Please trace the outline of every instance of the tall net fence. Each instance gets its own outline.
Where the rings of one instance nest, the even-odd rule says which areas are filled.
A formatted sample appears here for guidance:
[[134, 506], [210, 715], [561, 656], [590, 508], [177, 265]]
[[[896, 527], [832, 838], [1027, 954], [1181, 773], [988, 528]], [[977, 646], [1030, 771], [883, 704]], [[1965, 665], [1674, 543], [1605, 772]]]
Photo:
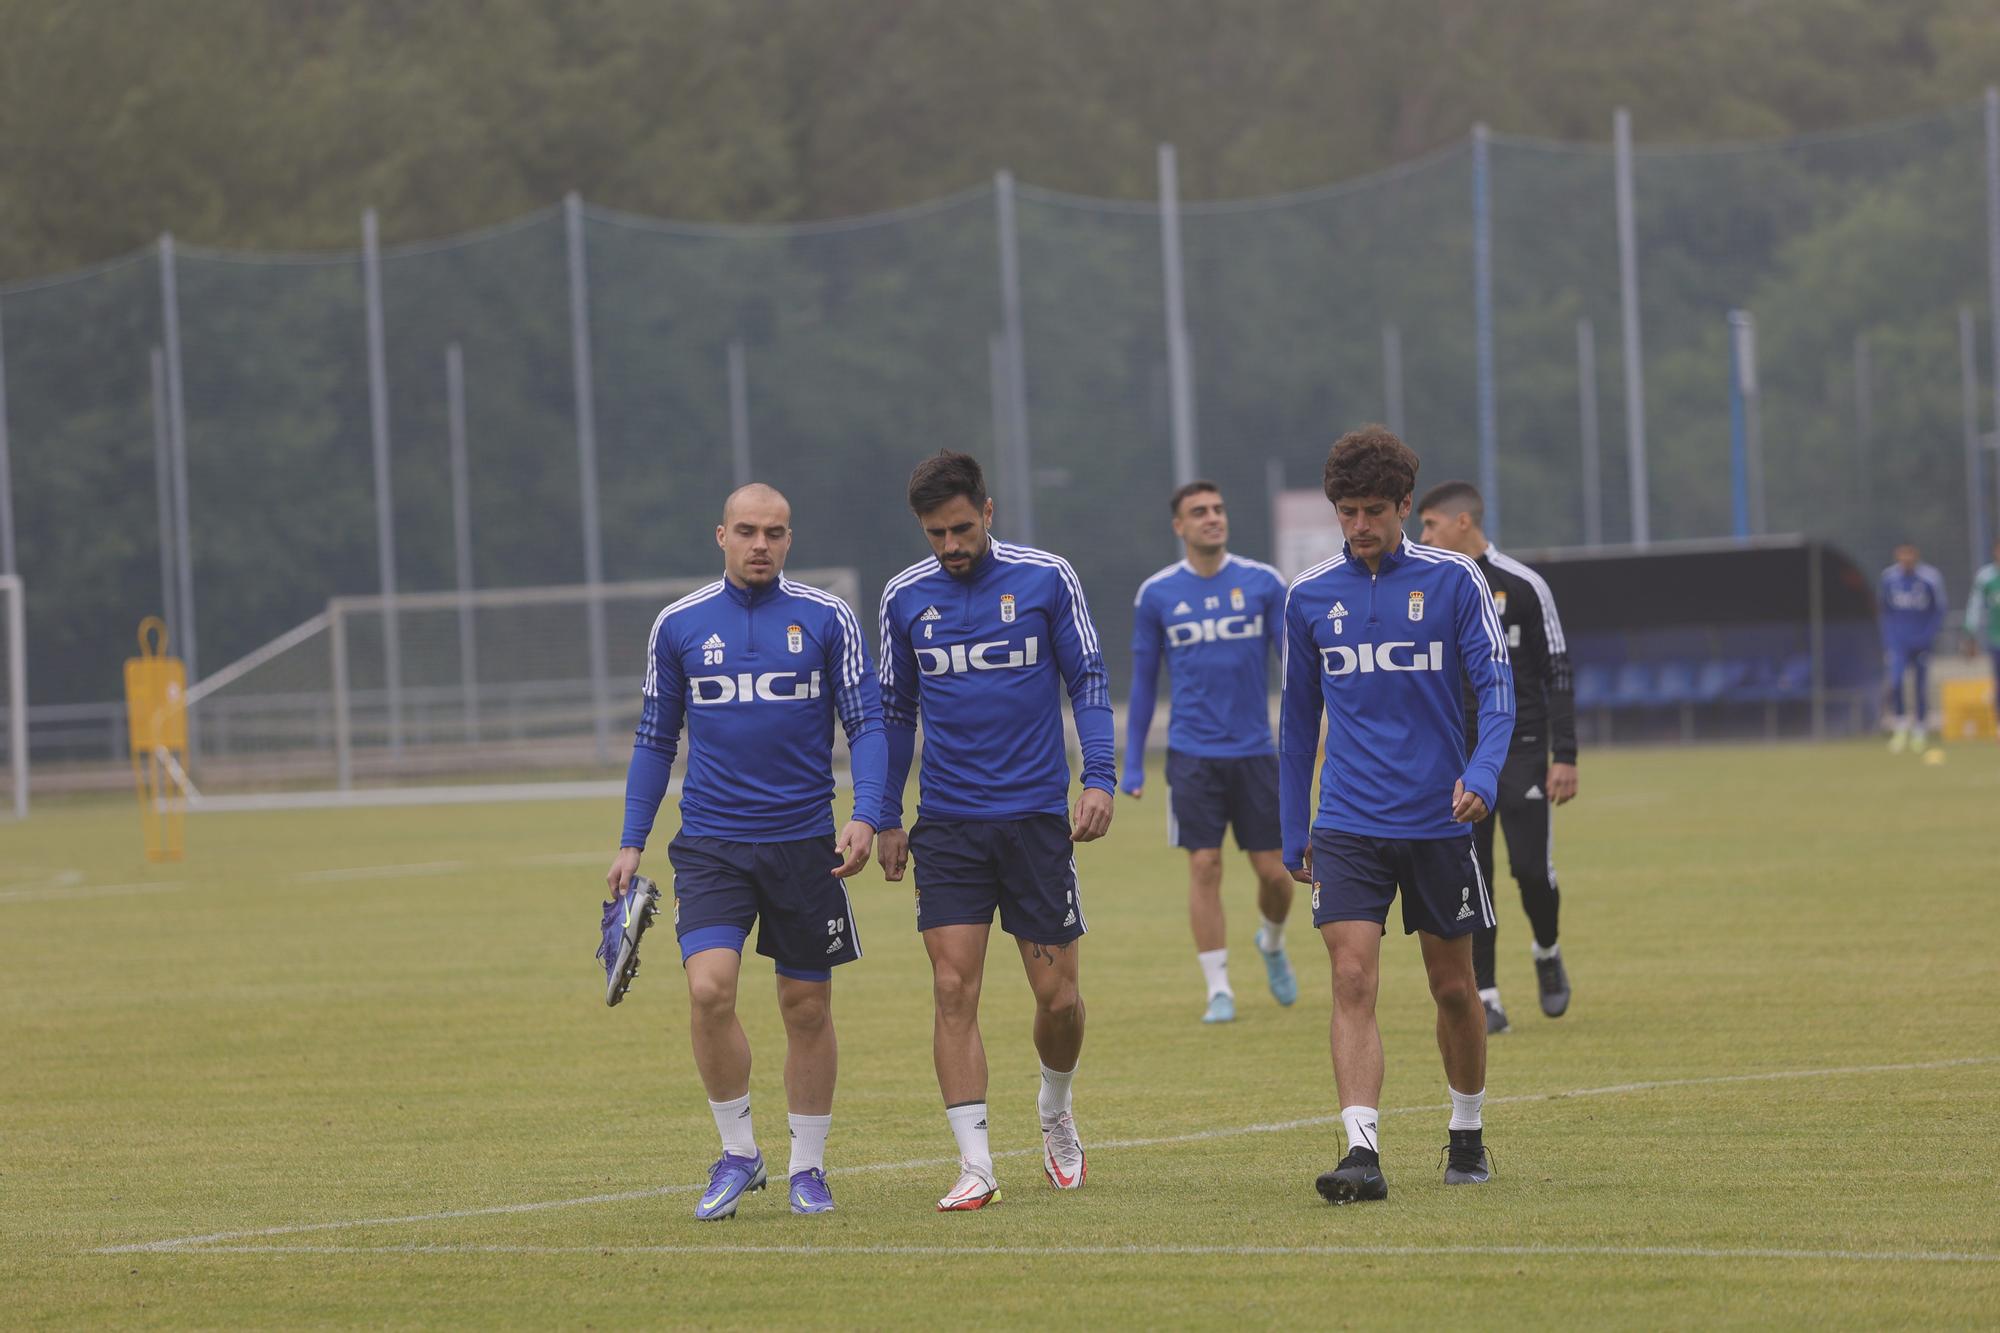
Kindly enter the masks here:
[[[717, 565], [712, 536], [721, 497], [744, 474], [780, 486], [794, 501], [799, 562], [854, 568], [865, 619], [885, 578], [925, 552], [902, 498], [910, 466], [939, 447], [965, 448], [987, 462], [1002, 535], [1055, 548], [1080, 569], [1122, 691], [1132, 589], [1178, 553], [1167, 525], [1175, 399], [1160, 205], [1064, 195], [1002, 180], [893, 215], [774, 228], [685, 226], [593, 208], [553, 208], [471, 236], [381, 252], [381, 382], [373, 379], [363, 255], [150, 254], [70, 277], [0, 290], [9, 453], [36, 705], [76, 707], [113, 698], [134, 623], [163, 606], [198, 681], [345, 597], [380, 596], [388, 553], [399, 594], [584, 583], [704, 576]], [[1197, 468], [1226, 487], [1240, 551], [1272, 552], [1271, 486], [1314, 486], [1331, 438], [1366, 419], [1396, 425], [1425, 459], [1420, 485], [1492, 470], [1497, 539], [1519, 549], [1629, 540], [1642, 492], [1654, 540], [1729, 536], [1737, 522], [1728, 313], [1756, 318], [1765, 530], [1827, 538], [1871, 568], [1900, 537], [1917, 539], [1960, 595], [2000, 472], [1989, 444], [1969, 471], [1959, 319], [1974, 315], [1973, 436], [1992, 430], [1987, 128], [1978, 107], [1811, 140], [1705, 149], [1640, 148], [1632, 160], [1646, 469], [1633, 473], [1613, 150], [1493, 135], [1361, 180], [1280, 197], [1178, 207]], [[355, 659], [409, 662], [408, 689], [433, 653], [412, 620], [406, 643]], [[1480, 352], [1489, 333], [1492, 450], [1483, 460]], [[1482, 235], [1490, 241], [1491, 324], [1482, 329], [1476, 277]], [[446, 363], [454, 347], [463, 376], [456, 414]]]

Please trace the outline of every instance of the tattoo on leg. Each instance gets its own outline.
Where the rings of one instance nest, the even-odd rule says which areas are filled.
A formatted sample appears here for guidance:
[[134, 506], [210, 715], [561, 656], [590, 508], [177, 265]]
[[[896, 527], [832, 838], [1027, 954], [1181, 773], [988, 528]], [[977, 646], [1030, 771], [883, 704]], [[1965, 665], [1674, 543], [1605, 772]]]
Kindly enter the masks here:
[[1058, 954], [1067, 952], [1073, 942], [1066, 942], [1061, 944], [1049, 945], [1031, 942], [1032, 960], [1045, 962], [1053, 968], [1056, 964]]

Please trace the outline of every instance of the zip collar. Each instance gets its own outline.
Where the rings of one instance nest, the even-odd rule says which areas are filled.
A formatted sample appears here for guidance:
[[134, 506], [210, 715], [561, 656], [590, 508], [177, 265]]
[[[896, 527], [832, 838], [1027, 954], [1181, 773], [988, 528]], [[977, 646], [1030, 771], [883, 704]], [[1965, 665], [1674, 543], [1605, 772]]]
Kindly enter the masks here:
[[781, 595], [785, 576], [781, 573], [778, 578], [760, 588], [742, 587], [725, 575], [723, 582], [725, 594], [737, 605], [747, 607], [758, 606]]
[[[1409, 539], [1399, 532], [1399, 537], [1394, 547], [1380, 558], [1378, 568], [1373, 574], [1377, 577], [1387, 574], [1410, 562], [1408, 553]], [[1350, 567], [1358, 573], [1369, 573], [1366, 562], [1355, 554], [1349, 544], [1343, 541], [1343, 552]]]

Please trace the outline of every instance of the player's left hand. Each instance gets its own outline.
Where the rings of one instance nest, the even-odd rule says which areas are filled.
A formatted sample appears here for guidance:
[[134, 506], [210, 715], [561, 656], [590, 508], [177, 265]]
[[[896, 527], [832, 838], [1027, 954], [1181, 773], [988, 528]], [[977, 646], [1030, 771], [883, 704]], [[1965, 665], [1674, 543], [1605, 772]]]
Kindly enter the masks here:
[[1455, 822], [1476, 823], [1484, 819], [1488, 812], [1484, 800], [1477, 793], [1467, 790], [1462, 779], [1455, 783], [1453, 796], [1452, 817]]
[[838, 836], [836, 850], [844, 860], [831, 871], [834, 876], [845, 879], [857, 873], [866, 866], [870, 858], [875, 832], [871, 826], [861, 820], [853, 820], [846, 824]]
[[1562, 805], [1575, 798], [1578, 793], [1578, 770], [1575, 764], [1555, 762], [1550, 765], [1547, 776], [1546, 789], [1550, 802], [1555, 805]]
[[1084, 790], [1075, 807], [1071, 841], [1078, 843], [1089, 842], [1102, 837], [1109, 829], [1113, 815], [1113, 801], [1110, 793], [1100, 788], [1091, 787]]

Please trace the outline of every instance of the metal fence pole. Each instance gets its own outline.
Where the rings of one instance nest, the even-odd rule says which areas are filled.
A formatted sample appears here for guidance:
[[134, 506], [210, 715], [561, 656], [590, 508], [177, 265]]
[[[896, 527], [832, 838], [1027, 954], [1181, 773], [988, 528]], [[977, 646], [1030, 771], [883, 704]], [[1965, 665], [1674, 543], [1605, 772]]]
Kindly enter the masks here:
[[0, 327], [0, 575], [18, 575], [12, 491], [9, 416], [6, 387], [4, 343], [4, 329]]
[[1589, 317], [1580, 317], [1577, 323], [1577, 344], [1581, 454], [1580, 476], [1583, 493], [1584, 543], [1589, 546], [1602, 545], [1603, 536], [1596, 356], [1593, 323]]
[[[25, 819], [29, 810], [28, 698], [26, 685], [28, 664], [25, 658], [12, 664], [8, 689], [10, 738], [9, 745], [13, 784], [13, 804], [16, 818]], [[6, 642], [17, 645], [25, 644], [24, 584], [15, 577], [11, 597], [7, 598]]]
[[1384, 386], [1385, 424], [1401, 439], [1405, 434], [1404, 389], [1402, 345], [1399, 326], [1390, 322], [1381, 328]]
[[1167, 347], [1170, 390], [1174, 481], [1177, 487], [1194, 480], [1199, 471], [1190, 348], [1187, 335], [1176, 150], [1171, 143], [1160, 144], [1157, 151]]
[[1014, 501], [1015, 515], [1005, 521], [1021, 543], [1033, 544], [1035, 531], [1032, 455], [1027, 415], [1021, 292], [1014, 177], [1004, 169], [996, 174], [995, 191], [999, 249], [1003, 333], [1006, 345], [1007, 411], [1015, 489]]
[[400, 757], [402, 748], [400, 627], [396, 601], [396, 562], [384, 323], [381, 286], [378, 219], [373, 208], [363, 213], [364, 290], [379, 573], [382, 599], [383, 641], [389, 748], [393, 757]]
[[161, 574], [161, 617], [170, 628], [170, 635], [179, 632], [180, 619], [176, 611], [172, 463], [166, 397], [164, 356], [157, 344], [151, 349], [149, 359], [156, 479], [156, 495]]
[[333, 698], [337, 790], [348, 791], [352, 786], [352, 715], [347, 646], [345, 603], [336, 597], [328, 605], [330, 663]]
[[1872, 495], [1870, 480], [1871, 467], [1870, 444], [1872, 437], [1872, 376], [1869, 339], [1865, 333], [1857, 333], [1854, 338], [1855, 456], [1855, 499], [1857, 516], [1867, 511]]
[[1478, 469], [1484, 509], [1484, 530], [1498, 541], [1502, 532], [1500, 496], [1499, 492], [1492, 266], [1490, 132], [1483, 122], [1472, 127], [1472, 151], [1474, 295], [1479, 464]]
[[572, 350], [584, 550], [595, 750], [598, 763], [610, 761], [609, 700], [605, 615], [602, 597], [603, 569], [599, 508], [592, 354], [589, 330], [588, 281], [581, 197], [574, 191], [565, 197]]
[[739, 488], [750, 484], [753, 478], [747, 396], [747, 372], [745, 347], [740, 340], [732, 340], [727, 347], [727, 372], [730, 436], [733, 465], [734, 485]]
[[1964, 438], [1970, 568], [1976, 572], [1986, 561], [1988, 548], [1986, 532], [1983, 463], [1984, 446], [1978, 420], [1978, 381], [1975, 315], [1969, 306], [1960, 306], [1958, 313], [1960, 356], [1962, 424]]
[[[181, 350], [176, 248], [170, 232], [159, 239], [162, 293], [164, 366], [173, 498], [173, 525], [177, 572], [176, 610], [180, 619], [172, 624], [172, 633], [189, 682], [199, 681], [196, 611], [192, 579], [190, 510], [184, 386]], [[188, 749], [191, 760], [198, 749], [197, 715], [188, 716]]]
[[446, 382], [456, 584], [461, 598], [458, 610], [461, 690], [466, 741], [476, 741], [478, 736], [475, 614], [470, 599], [473, 583], [471, 521], [462, 346], [454, 341], [446, 349]]
[[1631, 120], [1629, 109], [1619, 108], [1614, 117], [1615, 185], [1621, 297], [1621, 306], [1632, 542], [1642, 547], [1650, 543], [1649, 503], [1646, 452], [1643, 362], [1638, 284]]
[[993, 444], [996, 466], [1007, 489], [1002, 494], [1010, 509], [1017, 501], [1015, 474], [1010, 463], [1012, 431], [1009, 409], [1010, 382], [1005, 335], [993, 332], [988, 339]]
[[1731, 450], [1732, 535], [1739, 540], [1747, 539], [1752, 530], [1750, 515], [1750, 494], [1746, 418], [1746, 389], [1744, 325], [1749, 316], [1740, 309], [1728, 312], [1728, 396]]

